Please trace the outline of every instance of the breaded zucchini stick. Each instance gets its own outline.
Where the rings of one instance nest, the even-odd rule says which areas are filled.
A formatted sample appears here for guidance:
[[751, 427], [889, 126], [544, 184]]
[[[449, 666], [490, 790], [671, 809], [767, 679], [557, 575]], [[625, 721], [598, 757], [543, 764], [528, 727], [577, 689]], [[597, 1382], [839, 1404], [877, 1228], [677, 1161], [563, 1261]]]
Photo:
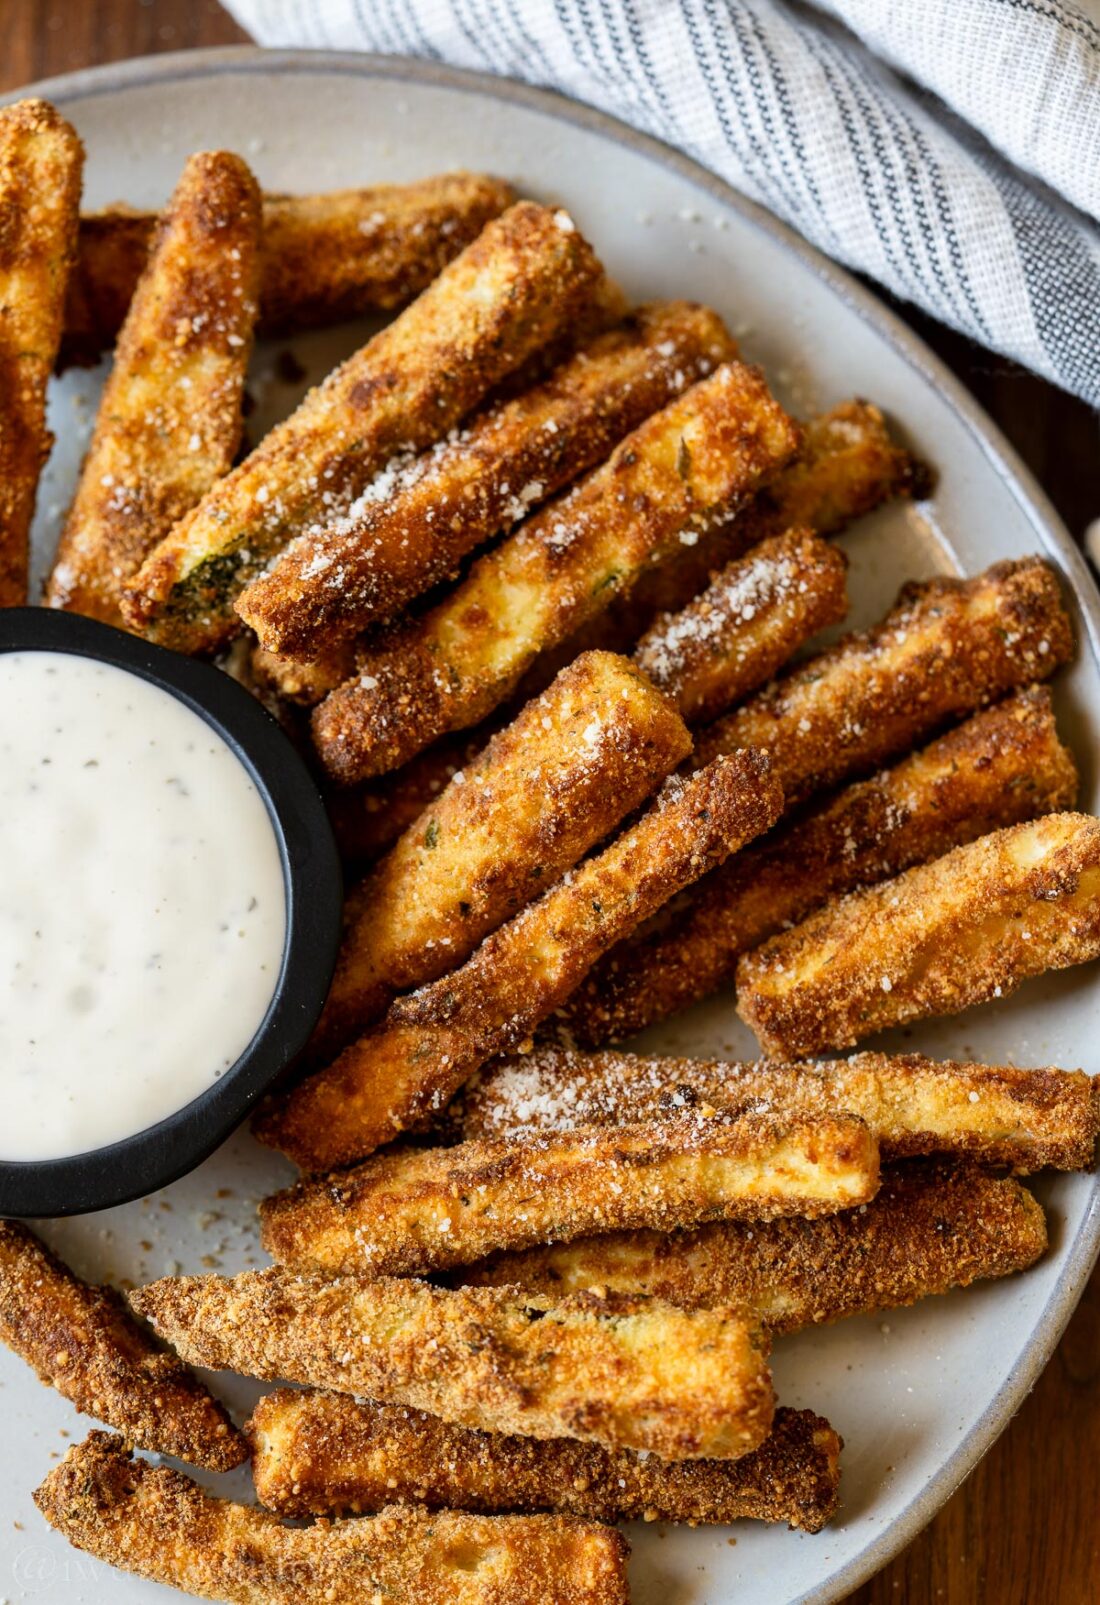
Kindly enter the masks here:
[[778, 1122], [850, 1112], [864, 1121], [879, 1141], [885, 1159], [947, 1153], [1027, 1173], [1049, 1166], [1070, 1171], [1092, 1165], [1100, 1126], [1100, 1083], [1079, 1070], [1029, 1069], [932, 1060], [920, 1055], [857, 1054], [838, 1061], [732, 1063], [607, 1052], [589, 1055], [549, 1048], [495, 1064], [469, 1085], [461, 1102], [461, 1133], [466, 1140], [504, 1140], [575, 1129], [672, 1119], [700, 1109], [731, 1114], [749, 1109]]
[[771, 1117], [746, 1111], [731, 1118], [701, 1115], [699, 1103], [679, 1116], [626, 1121], [614, 1130], [599, 1126], [462, 1142], [454, 1148], [399, 1149], [375, 1156], [353, 1169], [301, 1183], [262, 1202], [263, 1245], [279, 1263], [331, 1273], [426, 1274], [469, 1263], [499, 1249], [514, 1249], [606, 1231], [646, 1226], [669, 1231], [710, 1219], [766, 1219], [785, 1214], [809, 1217], [858, 1204], [872, 1197], [878, 1185], [878, 1146], [864, 1122], [844, 1114]]
[[46, 101], [31, 99], [0, 109], [0, 607], [23, 605], [28, 599], [29, 536], [40, 472], [52, 443], [45, 419], [46, 386], [56, 358], [61, 332], [66, 284], [75, 253], [84, 148], [72, 127]]
[[736, 1460], [668, 1462], [565, 1440], [541, 1441], [456, 1427], [423, 1412], [359, 1401], [338, 1393], [281, 1389], [260, 1398], [246, 1429], [252, 1445], [253, 1476], [260, 1501], [287, 1517], [369, 1512], [395, 1501], [481, 1511], [558, 1511], [609, 1522], [636, 1520], [723, 1524], [745, 1518], [779, 1522], [810, 1532], [821, 1531], [838, 1506], [840, 1438], [827, 1421], [809, 1411], [777, 1410], [771, 1432], [758, 1449]]
[[768, 750], [789, 803], [875, 767], [906, 750], [938, 728], [1021, 685], [1047, 678], [1072, 655], [1072, 631], [1052, 568], [1037, 557], [996, 564], [969, 581], [943, 577], [904, 586], [893, 609], [870, 631], [853, 634], [803, 663], [699, 735], [697, 750], [702, 762], [748, 743]]
[[393, 619], [408, 602], [451, 574], [469, 552], [511, 526], [585, 470], [602, 461], [623, 436], [720, 363], [736, 356], [736, 347], [716, 314], [690, 303], [672, 301], [643, 308], [625, 323], [595, 339], [530, 391], [487, 410], [430, 451], [414, 456], [372, 483], [343, 518], [298, 537], [237, 599], [236, 611], [268, 650], [308, 661], [376, 621]]
[[[538, 694], [581, 650], [602, 647], [627, 653], [662, 612], [682, 609], [706, 586], [712, 573], [758, 541], [801, 523], [823, 534], [834, 534], [892, 497], [925, 495], [930, 477], [922, 464], [891, 441], [879, 409], [866, 402], [853, 399], [807, 422], [803, 451], [728, 525], [640, 576], [634, 589], [552, 652], [543, 653], [517, 690], [521, 700]], [[379, 856], [433, 797], [449, 764], [460, 768], [488, 739], [477, 730], [443, 739], [393, 775], [332, 800], [334, 826], [345, 858], [360, 865]]]
[[468, 768], [456, 774], [438, 800], [422, 813], [367, 881], [352, 894], [334, 981], [313, 1043], [314, 1053], [331, 1055], [381, 1015], [397, 994], [430, 981], [462, 964], [485, 936], [542, 892], [642, 803], [691, 750], [691, 736], [670, 703], [627, 660], [605, 653], [587, 653], [561, 673], [546, 693], [529, 704]]
[[1072, 756], [1057, 736], [1049, 689], [1032, 686], [977, 714], [901, 762], [866, 781], [858, 782], [712, 873], [661, 928], [636, 933], [606, 955], [563, 1007], [564, 1018], [577, 1040], [589, 1045], [625, 1038], [731, 984], [738, 955], [809, 914], [828, 899], [887, 878], [1000, 827], [1075, 805], [1078, 778]]
[[[263, 246], [261, 292], [261, 327], [263, 333], [329, 324], [375, 311], [394, 311], [418, 295], [453, 257], [516, 198], [509, 184], [485, 175], [457, 172], [410, 183], [305, 195], [266, 194], [263, 198]], [[80, 217], [78, 258], [70, 281], [61, 354], [62, 365], [94, 363], [114, 342], [145, 266], [158, 222], [157, 213], [120, 205]]]
[[557, 644], [681, 543], [691, 544], [718, 514], [737, 504], [794, 454], [798, 431], [770, 396], [758, 370], [726, 363], [623, 438], [606, 462], [476, 563], [466, 578], [437, 606], [360, 654], [359, 672], [313, 711], [314, 744], [329, 775], [347, 784], [393, 769], [448, 730], [469, 727], [506, 700], [538, 653]]
[[734, 1308], [687, 1312], [653, 1299], [582, 1294], [557, 1303], [504, 1288], [447, 1290], [414, 1279], [300, 1276], [277, 1267], [230, 1277], [165, 1278], [130, 1294], [132, 1304], [194, 1361], [267, 1379], [286, 1379], [422, 1409], [456, 1424], [538, 1438], [568, 1437], [659, 1454], [665, 1458], [734, 1458], [759, 1446], [772, 1424], [773, 1396], [762, 1344]]
[[746, 556], [724, 567], [705, 591], [679, 612], [663, 614], [635, 647], [634, 661], [675, 703], [685, 719], [691, 723], [710, 721], [770, 679], [812, 633], [844, 618], [847, 611], [846, 557], [807, 528], [766, 539]]
[[95, 429], [62, 533], [46, 596], [50, 604], [121, 625], [119, 600], [123, 586], [153, 548], [232, 466], [242, 432], [242, 398], [257, 306], [261, 229], [259, 188], [245, 163], [231, 152], [215, 151], [190, 156], [153, 240], [147, 266], [134, 292], [99, 406]]
[[335, 371], [160, 543], [127, 588], [126, 621], [161, 643], [186, 651], [213, 650], [240, 628], [231, 606], [238, 592], [295, 533], [340, 516], [395, 455], [432, 445], [478, 404], [497, 381], [575, 316], [601, 272], [593, 253], [566, 213], [522, 202], [491, 223], [406, 310]]
[[1042, 1207], [1027, 1189], [1013, 1178], [991, 1176], [967, 1162], [913, 1161], [885, 1170], [879, 1194], [865, 1206], [807, 1222], [792, 1218], [762, 1223], [718, 1222], [680, 1233], [626, 1232], [499, 1256], [463, 1276], [470, 1283], [526, 1288], [557, 1298], [598, 1287], [609, 1293], [642, 1292], [686, 1308], [732, 1303], [751, 1311], [770, 1332], [778, 1334], [888, 1308], [901, 1307], [979, 1280], [1003, 1277], [1028, 1268], [1047, 1250], [1047, 1230]]
[[403, 1605], [537, 1605], [627, 1605], [626, 1543], [615, 1530], [567, 1516], [486, 1516], [397, 1505], [365, 1519], [292, 1528], [269, 1512], [216, 1497], [177, 1471], [131, 1458], [121, 1439], [99, 1432], [72, 1448], [33, 1494], [47, 1522], [77, 1547], [104, 1562], [199, 1597], [245, 1605], [355, 1605], [386, 1601]]
[[0, 1340], [27, 1362], [46, 1385], [53, 1386], [79, 1410], [117, 1427], [131, 1443], [219, 1471], [236, 1466], [247, 1456], [244, 1444], [225, 1411], [176, 1355], [163, 1350], [131, 1315], [121, 1296], [109, 1287], [91, 1286], [81, 1281], [20, 1222], [0, 1221]]
[[565, 661], [582, 649], [597, 646], [627, 652], [662, 613], [679, 611], [707, 586], [714, 573], [764, 539], [796, 527], [809, 527], [822, 536], [837, 534], [855, 520], [895, 497], [920, 497], [928, 492], [931, 476], [922, 463], [892, 441], [879, 408], [855, 398], [807, 421], [799, 456], [756, 495], [742, 511], [642, 576], [630, 594], [614, 598], [606, 613], [583, 628], [559, 649]]
[[769, 1054], [797, 1058], [828, 1048], [848, 1046], [877, 1031], [918, 1018], [951, 1013], [1011, 993], [1028, 977], [1100, 957], [1100, 820], [1076, 813], [1061, 813], [995, 832], [877, 887], [849, 895], [743, 956], [737, 966], [738, 1011]]
[[769, 826], [781, 808], [781, 796], [758, 753], [745, 752], [688, 778], [673, 777], [639, 821], [488, 937], [461, 969], [396, 1002], [382, 1023], [343, 1051], [333, 1064], [260, 1113], [254, 1128], [260, 1140], [282, 1149], [309, 1171], [350, 1163], [440, 1111], [468, 1077], [487, 1059], [516, 1048], [571, 992], [603, 952], [677, 892]]

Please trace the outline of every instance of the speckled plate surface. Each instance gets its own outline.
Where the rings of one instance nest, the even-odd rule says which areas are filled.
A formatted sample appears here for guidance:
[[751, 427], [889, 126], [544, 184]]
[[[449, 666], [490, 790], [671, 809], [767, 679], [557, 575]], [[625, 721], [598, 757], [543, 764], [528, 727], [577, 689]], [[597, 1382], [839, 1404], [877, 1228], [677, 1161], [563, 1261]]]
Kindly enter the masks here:
[[[713, 303], [736, 328], [748, 357], [764, 364], [781, 398], [803, 410], [859, 393], [876, 401], [941, 475], [934, 501], [916, 508], [893, 507], [863, 522], [843, 539], [852, 560], [853, 624], [871, 622], [904, 579], [941, 571], [974, 572], [997, 558], [1040, 551], [1061, 569], [1077, 615], [1079, 655], [1057, 685], [1061, 724], [1083, 767], [1082, 807], [1098, 810], [1096, 753], [1100, 750], [1100, 604], [1083, 562], [1036, 485], [950, 373], [880, 303], [778, 224], [678, 154], [551, 94], [416, 63], [350, 56], [239, 50], [170, 56], [82, 73], [35, 88], [61, 104], [88, 144], [86, 204], [163, 202], [191, 150], [227, 145], [247, 156], [266, 187], [303, 190], [409, 178], [460, 165], [497, 171], [534, 196], [567, 202], [615, 275], [634, 296], [686, 295]], [[835, 1525], [814, 1538], [746, 1523], [732, 1530], [634, 1529], [633, 1597], [643, 1605], [821, 1605], [841, 1599], [916, 1535], [1003, 1428], [1044, 1366], [1084, 1284], [1100, 1242], [1100, 1187], [1093, 1176], [1044, 1178], [1037, 1187], [1051, 1215], [1052, 1251], [1030, 1274], [902, 1311], [780, 1341], [774, 1366], [781, 1400], [824, 1412], [845, 1437], [843, 1509]], [[138, 1281], [174, 1270], [237, 1269], [257, 1260], [254, 1199], [287, 1179], [289, 1169], [241, 1133], [199, 1170], [156, 1198], [44, 1230], [86, 1275]], [[4, 1446], [0, 1459], [0, 1597], [60, 1605], [127, 1605], [169, 1593], [89, 1561], [44, 1528], [29, 1491], [86, 1423], [6, 1352], [0, 1352]], [[1013, 999], [905, 1034], [905, 1044], [936, 1054], [1097, 1069], [1096, 967], [1030, 983]], [[40, 571], [50, 552], [89, 428], [100, 375], [80, 374], [57, 384], [52, 413], [58, 443], [40, 495], [37, 543]], [[723, 996], [646, 1038], [650, 1048], [751, 1055], [754, 1044]], [[285, 414], [304, 386], [285, 382], [271, 345], [256, 353], [254, 430]], [[311, 379], [355, 347], [364, 333], [347, 327], [290, 342]], [[259, 1389], [238, 1379], [215, 1379], [230, 1404], [245, 1407]], [[245, 1478], [210, 1479], [240, 1496]]]

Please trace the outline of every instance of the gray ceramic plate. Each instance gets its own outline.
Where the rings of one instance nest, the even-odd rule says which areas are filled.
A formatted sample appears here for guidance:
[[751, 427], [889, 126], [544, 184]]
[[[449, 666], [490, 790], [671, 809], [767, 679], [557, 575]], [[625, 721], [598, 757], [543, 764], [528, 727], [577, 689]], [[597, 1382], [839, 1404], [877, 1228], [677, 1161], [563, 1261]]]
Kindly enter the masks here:
[[[1040, 551], [1058, 566], [1075, 601], [1081, 650], [1058, 686], [1063, 725], [1084, 765], [1083, 806], [1098, 809], [1095, 754], [1100, 748], [1100, 607], [1084, 564], [1037, 487], [961, 387], [909, 331], [842, 272], [692, 162], [590, 110], [508, 83], [396, 60], [242, 50], [163, 57], [80, 74], [39, 87], [73, 118], [88, 146], [87, 202], [161, 203], [189, 151], [223, 144], [246, 154], [268, 188], [313, 189], [412, 177], [459, 165], [496, 170], [536, 196], [568, 202], [615, 274], [635, 296], [688, 295], [715, 304], [739, 332], [747, 355], [765, 365], [782, 397], [802, 408], [858, 393], [878, 401], [941, 474], [935, 501], [916, 509], [890, 508], [844, 538], [853, 563], [854, 623], [870, 622], [904, 578], [937, 570], [975, 571], [997, 558]], [[743, 1523], [736, 1531], [637, 1529], [632, 1575], [641, 1605], [835, 1602], [881, 1566], [925, 1524], [1003, 1428], [1044, 1366], [1084, 1284], [1100, 1241], [1100, 1190], [1091, 1176], [1042, 1181], [1054, 1248], [1029, 1275], [875, 1320], [857, 1320], [781, 1343], [774, 1359], [782, 1399], [825, 1412], [846, 1438], [842, 1516], [815, 1538]], [[280, 1163], [241, 1136], [162, 1198], [60, 1226], [48, 1233], [90, 1274], [139, 1280], [175, 1269], [238, 1268], [256, 1256], [252, 1201], [286, 1177]], [[0, 1459], [0, 1597], [122, 1605], [160, 1595], [156, 1588], [90, 1563], [44, 1529], [28, 1491], [82, 1425], [68, 1406], [2, 1353], [5, 1453]], [[1029, 984], [1013, 1000], [917, 1031], [906, 1041], [935, 1053], [1095, 1068], [1096, 970]], [[40, 558], [48, 555], [90, 422], [98, 376], [73, 376], [58, 387], [53, 417], [59, 443], [40, 499]], [[653, 1037], [653, 1045], [748, 1054], [753, 1046], [725, 997]], [[297, 400], [266, 349], [257, 355], [258, 424], [273, 420]], [[293, 342], [313, 377], [359, 342], [347, 328]], [[225, 1384], [234, 1403], [254, 1397], [240, 1381]]]

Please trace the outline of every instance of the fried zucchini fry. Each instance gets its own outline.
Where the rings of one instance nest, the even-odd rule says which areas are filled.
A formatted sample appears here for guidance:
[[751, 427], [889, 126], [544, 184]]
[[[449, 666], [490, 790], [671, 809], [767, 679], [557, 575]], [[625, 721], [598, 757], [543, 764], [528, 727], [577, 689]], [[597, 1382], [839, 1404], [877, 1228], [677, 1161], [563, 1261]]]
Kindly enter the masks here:
[[[684, 607], [708, 582], [710, 575], [746, 547], [801, 520], [822, 534], [834, 533], [895, 495], [922, 495], [927, 487], [927, 470], [891, 442], [877, 407], [852, 400], [808, 422], [803, 454], [750, 503], [732, 525], [760, 532], [733, 543], [724, 532], [720, 548], [712, 549], [710, 536], [642, 575], [633, 591], [554, 651], [543, 653], [519, 687], [517, 696], [524, 701], [537, 694], [582, 650], [593, 648], [628, 651], [659, 614]], [[355, 865], [371, 861], [385, 851], [446, 781], [446, 769], [462, 767], [489, 739], [479, 729], [443, 739], [397, 772], [363, 788], [333, 797], [330, 809], [343, 856]], [[702, 554], [703, 566], [680, 578], [680, 566]]]
[[565, 1440], [541, 1441], [456, 1427], [419, 1411], [359, 1401], [333, 1392], [280, 1389], [259, 1399], [246, 1429], [252, 1445], [253, 1478], [261, 1502], [288, 1517], [372, 1511], [394, 1501], [481, 1511], [557, 1511], [608, 1522], [635, 1520], [722, 1524], [745, 1518], [785, 1523], [810, 1533], [822, 1530], [838, 1505], [840, 1439], [828, 1422], [808, 1411], [778, 1409], [771, 1432], [758, 1449], [736, 1460], [667, 1462]]
[[131, 1458], [121, 1439], [98, 1431], [71, 1450], [34, 1493], [35, 1502], [48, 1523], [77, 1547], [104, 1562], [199, 1597], [245, 1605], [359, 1605], [386, 1600], [405, 1605], [581, 1605], [627, 1605], [626, 1543], [616, 1531], [568, 1516], [485, 1516], [396, 1505], [364, 1519], [291, 1527], [269, 1512], [217, 1498], [177, 1471]]
[[1078, 778], [1072, 756], [1058, 738], [1049, 689], [1032, 686], [977, 714], [887, 771], [846, 788], [830, 801], [713, 872], [660, 929], [637, 932], [603, 958], [562, 1009], [575, 1038], [588, 1046], [625, 1038], [731, 984], [738, 955], [809, 914], [828, 899], [887, 878], [996, 829], [1075, 805]]
[[735, 1458], [760, 1446], [772, 1423], [773, 1397], [763, 1347], [734, 1308], [686, 1312], [652, 1299], [579, 1295], [558, 1303], [506, 1289], [442, 1289], [414, 1279], [304, 1276], [276, 1268], [229, 1277], [164, 1278], [130, 1294], [132, 1304], [196, 1363], [225, 1366], [265, 1379], [297, 1381], [415, 1407], [460, 1425], [544, 1439], [566, 1437], [660, 1454], [663, 1458]]
[[719, 513], [736, 504], [793, 454], [799, 438], [795, 427], [769, 395], [759, 372], [737, 364], [725, 364], [623, 438], [606, 463], [475, 563], [469, 574], [442, 603], [361, 653], [358, 672], [313, 712], [314, 742], [328, 774], [350, 784], [396, 767], [441, 734], [476, 723], [508, 697], [539, 652], [558, 643], [682, 542], [690, 545]]
[[1052, 568], [1038, 558], [999, 563], [967, 581], [944, 577], [904, 586], [894, 607], [873, 630], [851, 635], [807, 661], [700, 734], [697, 747], [701, 762], [749, 743], [769, 751], [789, 804], [887, 761], [946, 724], [1021, 685], [1047, 678], [1072, 655], [1072, 631]]
[[843, 619], [847, 611], [846, 560], [842, 553], [805, 528], [767, 539], [743, 558], [727, 565], [700, 596], [679, 612], [662, 615], [636, 646], [633, 659], [659, 689], [671, 697], [688, 723], [710, 721], [770, 679], [806, 639], [820, 629]]
[[229, 152], [215, 150], [190, 157], [154, 238], [147, 266], [135, 290], [101, 400], [95, 428], [61, 537], [47, 593], [49, 603], [121, 626], [120, 591], [151, 550], [232, 466], [242, 432], [242, 398], [257, 306], [261, 228], [259, 188], [244, 161]]
[[783, 800], [758, 753], [742, 752], [689, 778], [672, 777], [640, 820], [487, 938], [462, 968], [394, 1003], [383, 1023], [348, 1047], [331, 1065], [261, 1112], [253, 1128], [260, 1140], [283, 1149], [306, 1170], [324, 1170], [362, 1158], [382, 1144], [440, 1111], [468, 1077], [487, 1059], [516, 1048], [568, 996], [602, 952], [681, 889], [774, 822]]
[[738, 1010], [769, 1054], [797, 1058], [831, 1047], [848, 1046], [877, 1031], [917, 1018], [951, 1013], [1012, 992], [1028, 977], [1100, 957], [1100, 820], [1076, 813], [1061, 813], [995, 832], [877, 887], [848, 895], [739, 959], [737, 970]]
[[451, 574], [467, 553], [528, 515], [531, 509], [606, 457], [619, 440], [692, 383], [736, 355], [736, 348], [716, 314], [688, 302], [657, 303], [590, 343], [533, 390], [488, 410], [428, 452], [414, 456], [373, 482], [344, 518], [298, 537], [237, 599], [236, 611], [269, 650], [308, 661], [376, 621], [392, 619], [408, 602]]
[[[606, 613], [574, 634], [558, 651], [565, 662], [582, 649], [599, 646], [626, 653], [663, 612], [678, 612], [703, 590], [717, 571], [764, 539], [795, 527], [809, 527], [822, 536], [837, 534], [856, 519], [895, 497], [920, 497], [928, 492], [931, 477], [925, 466], [891, 440], [880, 410], [864, 400], [849, 400], [805, 424], [803, 447], [796, 458], [728, 522], [703, 535], [694, 547], [684, 547], [659, 566], [644, 573], [629, 595], [615, 597]], [[542, 685], [523, 685], [524, 695], [534, 694]], [[545, 669], [540, 660], [534, 671], [552, 674], [553, 664]]]
[[772, 1061], [745, 1063], [640, 1056], [608, 1052], [590, 1055], [542, 1048], [526, 1056], [499, 1062], [470, 1084], [461, 1101], [461, 1132], [466, 1141], [502, 1141], [517, 1136], [678, 1118], [699, 1108], [731, 1114], [752, 1109], [778, 1122], [849, 1112], [863, 1120], [879, 1141], [885, 1159], [947, 1153], [1026, 1173], [1050, 1166], [1070, 1171], [1092, 1165], [1100, 1126], [1100, 1083], [1079, 1070], [1031, 1069], [931, 1060], [919, 1055], [857, 1054], [846, 1060], [788, 1064]]
[[60, 341], [66, 284], [75, 255], [83, 148], [73, 128], [46, 101], [30, 99], [0, 109], [0, 608], [27, 603], [29, 536], [40, 472], [52, 444], [45, 420], [46, 388]]
[[566, 213], [522, 202], [491, 223], [406, 310], [335, 371], [157, 546], [128, 586], [123, 610], [128, 622], [162, 644], [189, 651], [213, 650], [240, 627], [231, 605], [242, 588], [291, 537], [312, 524], [340, 516], [395, 455], [432, 445], [478, 404], [495, 383], [577, 313], [601, 271], [593, 253]]
[[458, 773], [353, 896], [333, 984], [314, 1040], [313, 1055], [331, 1055], [380, 1016], [398, 993], [434, 980], [464, 962], [484, 937], [543, 891], [643, 802], [691, 750], [691, 736], [669, 702], [625, 660], [603, 652], [584, 654], [494, 739], [471, 767]]
[[126, 1441], [215, 1470], [227, 1470], [246, 1458], [245, 1444], [224, 1410], [175, 1354], [165, 1352], [135, 1320], [114, 1289], [84, 1284], [20, 1222], [0, 1221], [0, 1339], [32, 1367], [44, 1384], [54, 1387], [83, 1413], [92, 1415], [125, 1433]]
[[[418, 295], [454, 256], [515, 199], [511, 186], [490, 176], [458, 172], [409, 183], [308, 195], [264, 195], [260, 330], [265, 333], [329, 324], [375, 311], [394, 311]], [[80, 218], [78, 257], [69, 287], [60, 365], [93, 363], [114, 343], [146, 263], [158, 220], [156, 213], [120, 205]]]
[[747, 1112], [731, 1118], [702, 1117], [698, 1103], [679, 1117], [631, 1120], [611, 1132], [604, 1126], [464, 1142], [453, 1148], [406, 1149], [381, 1154], [350, 1170], [301, 1183], [262, 1202], [263, 1243], [274, 1259], [291, 1267], [342, 1273], [425, 1275], [477, 1260], [495, 1251], [637, 1226], [670, 1230], [710, 1219], [766, 1219], [783, 1214], [810, 1216], [852, 1206], [873, 1196], [878, 1184], [878, 1145], [865, 1124], [844, 1114], [776, 1118]]
[[877, 1198], [859, 1208], [808, 1221], [791, 1218], [762, 1223], [722, 1222], [671, 1235], [654, 1232], [621, 1233], [499, 1256], [463, 1276], [470, 1284], [519, 1286], [557, 1298], [598, 1287], [609, 1293], [642, 1292], [686, 1308], [735, 1303], [753, 1312], [771, 1333], [786, 1333], [864, 1313], [903, 1306], [984, 1279], [1000, 1278], [1027, 1268], [1045, 1252], [1048, 1237], [1043, 1209], [1029, 1191], [1014, 1179], [993, 1177], [967, 1162], [917, 1161], [886, 1169]]

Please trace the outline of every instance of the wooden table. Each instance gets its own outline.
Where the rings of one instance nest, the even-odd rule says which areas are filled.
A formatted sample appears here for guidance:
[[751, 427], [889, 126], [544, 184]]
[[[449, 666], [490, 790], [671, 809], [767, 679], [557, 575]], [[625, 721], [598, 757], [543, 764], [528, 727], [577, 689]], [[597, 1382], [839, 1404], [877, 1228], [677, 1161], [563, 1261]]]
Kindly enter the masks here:
[[[1100, 1520], [1097, 1515], [1097, 1489], [1100, 1484], [1100, 1274], [1098, 1270], [1045, 1374], [1007, 1432], [923, 1534], [898, 1559], [850, 1597], [848, 1605], [1088, 1605], [1100, 1599]], [[156, 52], [248, 42], [215, 0], [0, 0], [0, 91], [89, 65]], [[1089, 520], [1100, 516], [1100, 431], [1095, 413], [1043, 382], [899, 304], [897, 309], [941, 355], [991, 414], [1043, 485], [1078, 541]]]

